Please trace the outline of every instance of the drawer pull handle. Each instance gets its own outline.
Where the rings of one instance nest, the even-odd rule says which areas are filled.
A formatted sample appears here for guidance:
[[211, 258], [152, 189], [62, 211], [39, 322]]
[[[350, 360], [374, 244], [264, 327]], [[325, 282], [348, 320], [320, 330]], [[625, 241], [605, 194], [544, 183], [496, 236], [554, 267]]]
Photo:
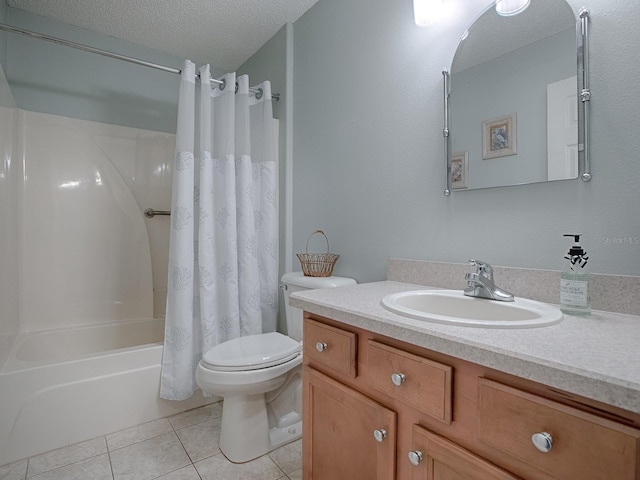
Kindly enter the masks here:
[[323, 342], [317, 342], [316, 345], [316, 350], [321, 353], [322, 352], [326, 350], [327, 350], [328, 346], [327, 343]]
[[550, 452], [553, 446], [553, 439], [552, 435], [546, 432], [540, 432], [532, 435], [531, 439], [533, 444], [537, 450], [541, 452], [546, 453]]
[[408, 458], [410, 463], [414, 466], [418, 466], [422, 460], [423, 459], [423, 455], [421, 451], [417, 450], [416, 451], [412, 451], [408, 453]]
[[373, 433], [374, 437], [377, 442], [382, 443], [387, 436], [388, 434], [386, 430], [384, 429], [375, 429]]
[[391, 376], [392, 383], [397, 386], [399, 386], [403, 384], [406, 380], [406, 376], [404, 374], [400, 373], [393, 373]]

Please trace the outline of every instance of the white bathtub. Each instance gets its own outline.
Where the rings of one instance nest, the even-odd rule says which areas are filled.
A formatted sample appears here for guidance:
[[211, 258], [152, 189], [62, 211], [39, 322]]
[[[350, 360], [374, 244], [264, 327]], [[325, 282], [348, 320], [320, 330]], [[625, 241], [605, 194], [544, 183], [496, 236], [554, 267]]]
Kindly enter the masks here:
[[197, 395], [183, 402], [164, 401], [159, 398], [159, 389], [164, 319], [150, 319], [33, 333], [18, 337], [0, 373], [0, 465], [167, 416], [213, 401]]

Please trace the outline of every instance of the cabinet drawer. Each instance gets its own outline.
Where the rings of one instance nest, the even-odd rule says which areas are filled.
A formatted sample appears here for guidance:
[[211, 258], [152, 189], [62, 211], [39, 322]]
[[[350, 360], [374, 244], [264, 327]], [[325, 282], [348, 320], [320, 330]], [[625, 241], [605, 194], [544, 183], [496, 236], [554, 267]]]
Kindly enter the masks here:
[[[478, 436], [481, 441], [530, 465], [560, 480], [640, 480], [640, 431], [635, 429], [486, 379], [480, 377], [478, 397]], [[540, 451], [533, 445], [532, 435], [545, 432], [551, 435], [552, 444], [547, 454]]]
[[327, 367], [333, 370], [351, 377], [355, 378], [357, 373], [356, 368], [357, 338], [356, 334], [309, 319], [305, 319], [304, 323], [303, 342], [304, 355], [307, 359], [307, 363], [314, 365]]
[[414, 407], [426, 414], [448, 424], [452, 421], [452, 367], [370, 340], [367, 346], [367, 381], [372, 387]]

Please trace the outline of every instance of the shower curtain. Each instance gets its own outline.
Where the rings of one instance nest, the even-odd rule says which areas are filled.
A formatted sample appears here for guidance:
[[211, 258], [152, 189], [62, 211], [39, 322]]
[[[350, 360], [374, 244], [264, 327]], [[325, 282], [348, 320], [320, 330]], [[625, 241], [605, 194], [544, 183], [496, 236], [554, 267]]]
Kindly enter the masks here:
[[199, 68], [200, 81], [196, 84], [195, 65], [186, 60], [181, 73], [172, 193], [167, 305], [160, 394], [163, 399], [180, 400], [190, 397], [196, 389], [195, 370], [202, 354], [217, 344], [236, 337], [273, 331], [276, 327], [278, 294], [278, 256], [277, 167], [270, 84], [265, 82], [257, 87], [262, 90], [262, 96], [250, 93], [248, 76], [228, 74], [224, 77], [225, 87], [211, 88], [209, 65]]

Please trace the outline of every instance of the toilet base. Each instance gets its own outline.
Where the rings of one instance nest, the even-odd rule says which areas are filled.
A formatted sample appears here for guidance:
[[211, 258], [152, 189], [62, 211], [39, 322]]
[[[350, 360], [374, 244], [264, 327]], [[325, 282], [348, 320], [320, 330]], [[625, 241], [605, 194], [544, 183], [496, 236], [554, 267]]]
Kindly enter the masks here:
[[298, 422], [290, 426], [282, 428], [274, 427], [269, 430], [270, 441], [270, 451], [299, 439], [302, 435], [302, 421], [298, 421]]
[[224, 400], [219, 449], [232, 463], [245, 463], [261, 456], [281, 446], [301, 438], [302, 432], [302, 421], [282, 428], [275, 427], [269, 428], [266, 404], [264, 394], [257, 394], [253, 395], [227, 395]]

